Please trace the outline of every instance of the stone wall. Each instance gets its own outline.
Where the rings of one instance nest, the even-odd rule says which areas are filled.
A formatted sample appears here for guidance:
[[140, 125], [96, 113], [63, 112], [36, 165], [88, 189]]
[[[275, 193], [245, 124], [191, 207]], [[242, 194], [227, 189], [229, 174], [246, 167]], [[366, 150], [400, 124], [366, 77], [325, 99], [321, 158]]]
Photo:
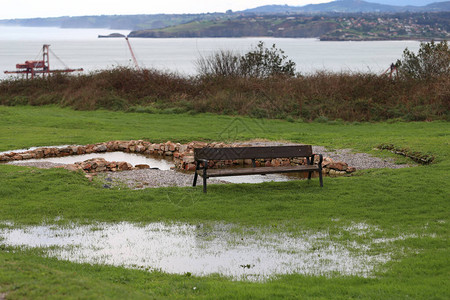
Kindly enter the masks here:
[[[120, 151], [124, 152], [163, 156], [173, 159], [176, 169], [195, 171], [194, 148], [212, 147], [214, 148], [251, 146], [251, 144], [228, 144], [216, 142], [210, 143], [195, 141], [186, 144], [174, 143], [169, 141], [164, 143], [153, 143], [141, 140], [134, 140], [130, 141], [113, 141], [101, 143], [84, 145], [59, 147], [43, 147], [21, 152], [13, 152], [0, 154], [0, 162], [17, 161], [22, 160], [65, 156]], [[336, 162], [326, 156], [322, 162], [324, 173], [332, 175], [342, 175], [354, 172], [355, 168], [350, 167], [344, 162]], [[278, 166], [299, 165], [306, 164], [306, 159], [302, 158], [296, 158], [292, 159], [284, 158], [278, 159], [260, 159], [256, 160], [256, 166]], [[237, 165], [252, 165], [252, 160], [227, 160], [223, 161], [209, 161], [209, 168], [219, 168]], [[104, 162], [108, 166], [103, 170], [103, 165], [100, 169], [104, 171], [118, 171], [132, 169], [128, 165], [127, 169], [122, 161], [121, 166], [111, 164], [115, 162]], [[76, 169], [89, 170], [81, 166], [72, 165], [72, 169]]]

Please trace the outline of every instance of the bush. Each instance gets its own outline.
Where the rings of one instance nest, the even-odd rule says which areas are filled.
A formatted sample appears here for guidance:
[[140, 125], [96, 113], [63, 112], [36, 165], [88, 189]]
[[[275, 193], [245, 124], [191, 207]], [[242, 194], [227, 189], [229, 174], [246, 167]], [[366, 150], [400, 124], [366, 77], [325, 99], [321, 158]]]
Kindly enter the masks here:
[[240, 60], [240, 66], [242, 71], [242, 75], [246, 77], [252, 77], [263, 78], [282, 75], [285, 76], [294, 76], [295, 72], [295, 63], [288, 59], [283, 50], [277, 48], [274, 43], [271, 48], [266, 48], [263, 42], [261, 40], [256, 47], [256, 48], [244, 55]]
[[240, 62], [241, 56], [233, 51], [229, 51], [221, 50], [207, 57], [201, 57], [196, 61], [196, 65], [197, 71], [200, 75], [205, 76], [230, 76], [232, 77], [239, 76], [241, 72], [240, 67]]
[[412, 78], [422, 80], [426, 80], [433, 79], [440, 76], [450, 76], [450, 51], [447, 40], [439, 43], [432, 42], [428, 43], [421, 43], [420, 48], [417, 55], [406, 48], [404, 51], [402, 60], [398, 60], [396, 64], [398, 68], [400, 75], [407, 78]]
[[227, 77], [238, 77], [265, 78], [275, 76], [294, 76], [295, 72], [295, 63], [288, 59], [283, 50], [277, 48], [274, 43], [271, 48], [266, 48], [263, 42], [260, 41], [256, 47], [244, 55], [241, 55], [232, 51], [226, 51], [222, 50], [207, 57], [202, 57], [196, 62], [197, 72], [204, 77], [214, 76]]

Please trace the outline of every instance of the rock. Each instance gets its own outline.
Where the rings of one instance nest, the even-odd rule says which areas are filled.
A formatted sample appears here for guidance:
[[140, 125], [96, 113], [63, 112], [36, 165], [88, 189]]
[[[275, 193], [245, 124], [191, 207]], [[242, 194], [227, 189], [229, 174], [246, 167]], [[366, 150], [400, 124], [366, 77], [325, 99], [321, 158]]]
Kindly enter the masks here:
[[123, 151], [128, 149], [129, 145], [130, 144], [126, 142], [123, 142], [119, 143], [117, 147], [119, 151], [120, 150]]
[[346, 171], [348, 173], [352, 173], [356, 171], [356, 168], [354, 167], [348, 167]]
[[11, 160], [8, 156], [4, 155], [0, 155], [0, 161], [10, 161]]
[[344, 162], [340, 161], [336, 162], [334, 162], [329, 164], [327, 167], [331, 169], [340, 170], [338, 171], [343, 171], [347, 170], [348, 166], [348, 164]]
[[183, 144], [181, 145], [180, 145], [179, 149], [179, 153], [183, 153], [187, 151], [188, 149], [188, 145]]
[[194, 156], [190, 156], [190, 155], [188, 156], [184, 156], [182, 160], [183, 162], [184, 163], [194, 163], [195, 161]]
[[71, 153], [71, 148], [69, 147], [63, 147], [65, 148], [60, 148], [59, 151], [60, 153], [64, 153], [69, 154]]
[[93, 150], [93, 151], [97, 153], [106, 152], [108, 149], [106, 145], [102, 144], [99, 145], [94, 147]]
[[43, 158], [44, 156], [44, 151], [41, 149], [37, 149], [35, 150], [36, 158]]
[[194, 141], [189, 144], [192, 144], [192, 148], [203, 148], [209, 145], [205, 142]]
[[336, 175], [336, 170], [332, 169], [329, 170], [329, 175], [331, 176]]
[[192, 163], [187, 164], [185, 166], [185, 170], [192, 171], [194, 171], [196, 169], [196, 165]]
[[138, 153], [143, 153], [146, 149], [146, 147], [142, 145], [137, 145], [135, 151]]
[[89, 154], [94, 152], [94, 149], [92, 145], [88, 145], [87, 147], [86, 145], [85, 152], [87, 154]]
[[145, 164], [139, 164], [135, 165], [135, 168], [140, 169], [149, 169], [150, 167], [149, 165]]
[[252, 165], [252, 159], [245, 159], [244, 162], [245, 165]]
[[86, 163], [84, 162], [80, 164], [82, 165], [81, 166], [83, 170], [90, 171], [92, 169], [92, 165], [90, 163]]
[[119, 162], [118, 165], [119, 170], [124, 171], [124, 170], [128, 170], [130, 169], [127, 163], [125, 162]]
[[21, 153], [22, 159], [31, 159], [32, 157], [33, 156], [29, 153], [23, 153], [22, 155]]
[[71, 171], [78, 171], [81, 167], [79, 165], [75, 164], [67, 164], [69, 165], [65, 165], [64, 168], [65, 169]]
[[49, 157], [51, 154], [51, 148], [43, 148], [44, 156], [45, 157]]
[[85, 154], [86, 152], [86, 147], [82, 146], [79, 146], [77, 150], [77, 154], [80, 155]]
[[284, 166], [290, 166], [291, 164], [289, 160], [285, 160], [283, 161], [282, 161], [281, 165]]

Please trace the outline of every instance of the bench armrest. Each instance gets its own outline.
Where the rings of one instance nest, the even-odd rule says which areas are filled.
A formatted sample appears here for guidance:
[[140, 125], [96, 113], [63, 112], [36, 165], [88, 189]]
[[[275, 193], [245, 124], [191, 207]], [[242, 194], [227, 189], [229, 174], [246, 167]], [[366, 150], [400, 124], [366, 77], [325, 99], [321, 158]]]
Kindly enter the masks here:
[[196, 171], [200, 169], [200, 163], [204, 164], [203, 165], [203, 168], [205, 172], [208, 167], [208, 162], [210, 162], [206, 159], [197, 159], [196, 162]]

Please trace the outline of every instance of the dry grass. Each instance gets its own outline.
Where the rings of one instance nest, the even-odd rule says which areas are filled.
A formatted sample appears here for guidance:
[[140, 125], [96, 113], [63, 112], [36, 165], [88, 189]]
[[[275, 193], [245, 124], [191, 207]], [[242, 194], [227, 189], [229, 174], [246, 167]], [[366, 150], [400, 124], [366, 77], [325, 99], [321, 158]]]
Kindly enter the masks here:
[[373, 74], [321, 73], [306, 76], [258, 78], [228, 77], [184, 77], [177, 74], [153, 70], [144, 70], [138, 71], [126, 68], [111, 69], [85, 75], [71, 76], [61, 74], [33, 80], [7, 80], [0, 82], [0, 103], [4, 105], [37, 105], [56, 104], [82, 110], [93, 110], [101, 108], [116, 110], [130, 110], [148, 112], [210, 112], [215, 113], [249, 115], [254, 117], [314, 120], [376, 121], [400, 118], [409, 121], [448, 119], [450, 104], [450, 77], [442, 76], [432, 81], [408, 79], [391, 79]]

